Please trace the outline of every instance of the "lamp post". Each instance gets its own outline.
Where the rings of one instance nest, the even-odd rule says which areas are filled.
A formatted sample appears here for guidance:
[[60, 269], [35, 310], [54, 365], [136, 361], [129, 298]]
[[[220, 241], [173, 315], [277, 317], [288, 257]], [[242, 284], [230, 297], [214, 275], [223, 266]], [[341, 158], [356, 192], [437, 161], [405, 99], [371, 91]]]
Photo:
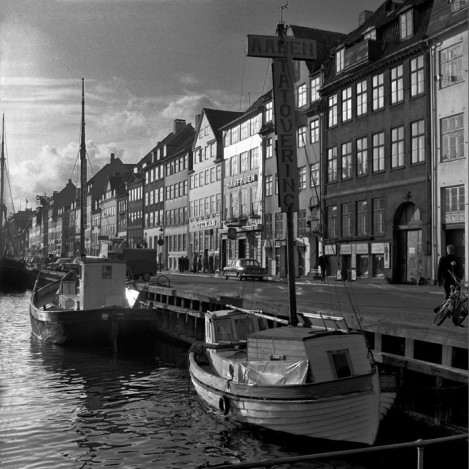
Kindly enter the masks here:
[[163, 234], [164, 231], [162, 225], [159, 230], [160, 234], [157, 243], [159, 247], [158, 258], [158, 262], [160, 270], [161, 273], [162, 271], [162, 252], [164, 243]]

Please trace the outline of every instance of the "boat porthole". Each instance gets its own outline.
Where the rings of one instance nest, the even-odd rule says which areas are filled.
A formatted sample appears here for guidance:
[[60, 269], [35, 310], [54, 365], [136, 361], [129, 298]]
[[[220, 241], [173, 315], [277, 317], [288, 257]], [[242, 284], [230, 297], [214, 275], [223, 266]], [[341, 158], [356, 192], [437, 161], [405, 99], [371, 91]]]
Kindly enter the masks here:
[[230, 407], [230, 403], [229, 399], [225, 396], [221, 396], [219, 400], [219, 409], [223, 415], [227, 415], [229, 413]]

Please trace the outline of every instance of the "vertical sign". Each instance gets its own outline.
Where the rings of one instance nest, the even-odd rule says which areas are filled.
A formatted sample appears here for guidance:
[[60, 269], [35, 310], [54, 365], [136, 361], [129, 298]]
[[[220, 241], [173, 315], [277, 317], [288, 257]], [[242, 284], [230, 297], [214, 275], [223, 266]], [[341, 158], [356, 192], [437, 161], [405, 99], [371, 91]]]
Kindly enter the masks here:
[[277, 162], [279, 206], [281, 212], [293, 212], [299, 210], [298, 182], [297, 150], [296, 145], [296, 126], [295, 103], [294, 86], [293, 88], [294, 75], [293, 62], [291, 58], [275, 58], [272, 66], [273, 74], [273, 87], [275, 122], [277, 138]]

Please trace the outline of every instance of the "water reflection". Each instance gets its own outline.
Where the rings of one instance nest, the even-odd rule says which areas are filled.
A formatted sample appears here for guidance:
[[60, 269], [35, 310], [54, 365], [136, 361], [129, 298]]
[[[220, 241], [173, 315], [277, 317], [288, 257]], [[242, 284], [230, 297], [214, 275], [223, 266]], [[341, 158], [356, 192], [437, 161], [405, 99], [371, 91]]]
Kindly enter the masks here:
[[[0, 467], [5, 468], [52, 468], [151, 467], [159, 468], [208, 467], [222, 464], [289, 457], [330, 449], [340, 449], [339, 445], [328, 445], [310, 440], [282, 436], [234, 424], [219, 414], [207, 412], [196, 399], [187, 370], [187, 349], [163, 343], [157, 343], [152, 353], [120, 353], [115, 356], [108, 350], [84, 350], [61, 347], [39, 341], [31, 333], [28, 309], [29, 293], [0, 296]], [[377, 459], [331, 460], [289, 465], [296, 468], [352, 469], [375, 468], [416, 468], [415, 457], [413, 452], [411, 457], [395, 461], [385, 455]], [[404, 426], [397, 426], [395, 434], [403, 434]], [[432, 462], [430, 455], [425, 463]]]

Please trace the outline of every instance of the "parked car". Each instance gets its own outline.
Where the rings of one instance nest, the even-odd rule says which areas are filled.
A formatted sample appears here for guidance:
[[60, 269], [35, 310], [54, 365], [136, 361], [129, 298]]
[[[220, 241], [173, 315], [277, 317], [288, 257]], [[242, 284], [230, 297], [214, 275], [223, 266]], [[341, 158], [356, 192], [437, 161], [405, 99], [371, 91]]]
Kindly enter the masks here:
[[251, 278], [256, 278], [261, 281], [267, 273], [266, 269], [260, 265], [258, 261], [254, 259], [245, 258], [241, 258], [235, 260], [229, 265], [223, 268], [223, 274], [226, 280], [231, 276], [236, 277], [240, 280]]
[[48, 264], [47, 268], [50, 270], [61, 271], [63, 267], [64, 264], [70, 264], [73, 262], [72, 258], [60, 258], [53, 262]]

